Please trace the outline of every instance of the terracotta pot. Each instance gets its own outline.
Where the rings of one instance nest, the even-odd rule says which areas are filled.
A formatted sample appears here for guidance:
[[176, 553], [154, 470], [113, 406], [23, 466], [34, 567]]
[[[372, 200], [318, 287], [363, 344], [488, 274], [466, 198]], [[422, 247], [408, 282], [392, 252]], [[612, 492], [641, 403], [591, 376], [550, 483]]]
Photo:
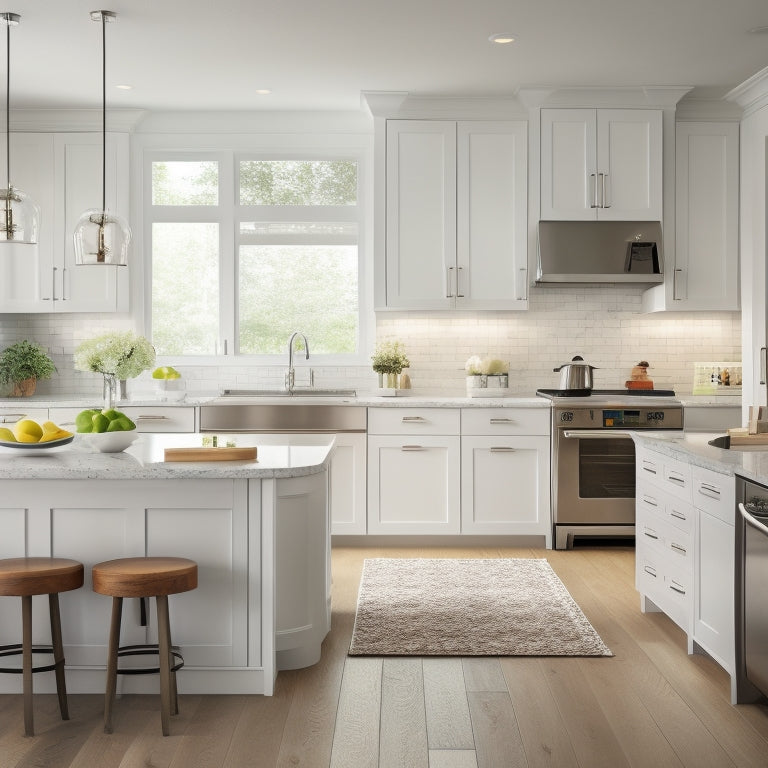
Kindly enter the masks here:
[[36, 387], [36, 380], [34, 377], [22, 381], [13, 383], [13, 389], [9, 396], [16, 397], [26, 397], [31, 396], [34, 394]]

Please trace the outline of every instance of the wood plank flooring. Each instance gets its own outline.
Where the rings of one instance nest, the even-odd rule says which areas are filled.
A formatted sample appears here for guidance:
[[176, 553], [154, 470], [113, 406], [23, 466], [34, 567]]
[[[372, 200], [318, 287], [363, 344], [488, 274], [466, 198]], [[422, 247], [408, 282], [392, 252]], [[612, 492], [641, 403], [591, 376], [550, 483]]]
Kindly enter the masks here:
[[[274, 696], [180, 696], [180, 715], [172, 718], [170, 737], [161, 736], [158, 696], [125, 696], [116, 703], [114, 735], [102, 734], [102, 696], [70, 696], [71, 721], [60, 721], [55, 696], [35, 696], [36, 737], [24, 738], [21, 696], [0, 696], [0, 768], [401, 768], [612, 767], [768, 768], [768, 706], [730, 706], [728, 676], [706, 655], [687, 656], [684, 634], [662, 614], [641, 614], [634, 584], [634, 552], [626, 547], [581, 547], [567, 553], [524, 548], [387, 548], [335, 548], [333, 554], [333, 629], [324, 643], [322, 660], [310, 669], [279, 673]], [[615, 656], [611, 658], [383, 658], [347, 657], [363, 559], [390, 557], [546, 557]]]

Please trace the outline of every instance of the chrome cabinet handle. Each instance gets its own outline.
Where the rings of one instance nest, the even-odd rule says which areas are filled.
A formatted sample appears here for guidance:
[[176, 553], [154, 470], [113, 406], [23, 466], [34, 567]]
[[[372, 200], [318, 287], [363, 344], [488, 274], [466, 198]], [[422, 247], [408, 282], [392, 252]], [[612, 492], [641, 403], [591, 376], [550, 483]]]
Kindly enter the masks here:
[[652, 463], [646, 460], [643, 461], [642, 469], [652, 474], [657, 474], [657, 470], [655, 468], [655, 464]]
[[683, 299], [678, 294], [677, 285], [678, 287], [678, 280], [677, 282], [678, 273], [682, 273], [683, 269], [676, 268], [673, 272], [673, 301], [680, 301]]
[[760, 348], [760, 379], [759, 383], [763, 385], [766, 384], [766, 369], [768, 366], [768, 350], [765, 346]]
[[676, 473], [670, 472], [667, 476], [667, 480], [682, 486], [686, 485], [685, 477]]
[[705, 483], [701, 483], [699, 488], [699, 492], [703, 495], [707, 496], [711, 498], [719, 500], [721, 496], [719, 488], [710, 484]]
[[145, 415], [138, 415], [136, 418], [137, 421], [157, 421], [170, 420], [170, 417], [163, 415], [143, 414]]
[[607, 209], [611, 207], [610, 203], [607, 202], [606, 186], [606, 182], [608, 174], [606, 173], [601, 173], [600, 175], [602, 178], [601, 207]]
[[644, 535], [654, 540], [658, 540], [658, 538], [659, 538], [657, 534], [651, 530], [647, 529], [644, 530]]
[[683, 586], [674, 581], [670, 581], [669, 585], [670, 589], [680, 594], [685, 595], [686, 591]]
[[644, 567], [644, 571], [650, 575], [655, 578], [657, 577], [657, 573], [655, 569], [650, 566], [646, 565]]
[[[519, 288], [517, 292], [517, 300], [524, 301], [528, 299], [527, 290], [527, 267], [520, 267], [519, 270]], [[520, 286], [522, 286], [522, 290], [520, 290]]]
[[649, 505], [654, 507], [658, 507], [660, 505], [653, 498], [645, 495], [643, 495], [643, 502]]
[[420, 445], [404, 445], [402, 446], [401, 447], [401, 451], [420, 451], [424, 450], [424, 447]]
[[57, 267], [53, 266], [52, 289], [52, 297], [53, 301], [57, 301], [56, 292], [56, 277]]
[[686, 515], [677, 511], [678, 510], [671, 510], [670, 512], [670, 516], [680, 520], [686, 521], [688, 519]]
[[446, 269], [446, 298], [452, 298], [454, 295], [452, 291], [453, 277], [453, 273], [454, 267], [449, 265]]
[[670, 548], [682, 554], [687, 554], [687, 549], [684, 547], [674, 542], [670, 543]]
[[490, 452], [515, 452], [515, 448], [507, 446], [496, 446], [490, 448]]
[[590, 208], [594, 209], [599, 207], [597, 197], [598, 191], [597, 186], [597, 182], [596, 173], [590, 174], [590, 179], [592, 183], [592, 203], [590, 206]]
[[62, 293], [61, 300], [67, 300], [66, 291], [66, 286], [67, 270], [65, 266], [62, 270]]
[[492, 424], [512, 424], [515, 422], [509, 418], [495, 417], [497, 418], [490, 418], [489, 423]]
[[461, 272], [465, 269], [461, 266], [456, 267], [456, 298], [463, 298], [466, 296], [460, 292], [460, 286], [459, 288], [460, 282]]
[[403, 422], [422, 422], [426, 421], [424, 417], [420, 416], [403, 416], [401, 420]]

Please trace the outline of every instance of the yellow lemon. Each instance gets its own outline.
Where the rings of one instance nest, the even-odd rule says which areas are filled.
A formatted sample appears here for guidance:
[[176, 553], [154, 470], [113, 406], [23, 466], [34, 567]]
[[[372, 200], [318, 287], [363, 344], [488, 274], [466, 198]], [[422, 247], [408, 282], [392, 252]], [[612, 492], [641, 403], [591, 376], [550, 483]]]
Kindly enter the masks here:
[[45, 421], [42, 425], [43, 434], [57, 432], [61, 429], [59, 426], [51, 421]]
[[0, 440], [7, 442], [17, 442], [15, 437], [11, 430], [6, 428], [0, 428]]
[[18, 442], [33, 443], [39, 442], [43, 434], [43, 429], [38, 423], [30, 419], [23, 419], [14, 424], [14, 434]]
[[43, 436], [40, 438], [39, 442], [49, 442], [63, 439], [69, 437], [74, 433], [58, 428], [55, 432], [44, 432]]

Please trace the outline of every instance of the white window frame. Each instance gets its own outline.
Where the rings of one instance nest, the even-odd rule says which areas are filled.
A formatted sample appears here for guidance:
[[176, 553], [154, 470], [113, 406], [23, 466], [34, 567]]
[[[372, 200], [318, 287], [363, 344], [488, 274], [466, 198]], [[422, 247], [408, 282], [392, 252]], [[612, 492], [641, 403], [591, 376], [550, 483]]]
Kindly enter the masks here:
[[[358, 228], [358, 350], [356, 354], [312, 354], [315, 366], [369, 365], [375, 330], [375, 317], [373, 311], [371, 226], [369, 222], [372, 209], [368, 192], [370, 152], [357, 144], [347, 149], [337, 141], [329, 141], [327, 146], [313, 142], [303, 146], [292, 137], [290, 149], [273, 145], [258, 147], [259, 141], [226, 141], [226, 137], [219, 137], [212, 143], [209, 138], [201, 147], [145, 147], [142, 152], [141, 169], [143, 250], [145, 255], [142, 285], [144, 331], [151, 339], [152, 327], [152, 227], [153, 223], [174, 222], [184, 223], [213, 222], [219, 224], [220, 327], [219, 353], [212, 355], [162, 355], [158, 359], [166, 365], [223, 366], [249, 365], [276, 366], [285, 365], [288, 340], [285, 354], [256, 355], [236, 353], [237, 267], [239, 245], [248, 243], [248, 236], [240, 236], [239, 222], [253, 220], [306, 220], [306, 206], [239, 206], [235, 184], [240, 160], [354, 160], [357, 164], [358, 197], [356, 206], [339, 206], [340, 221], [356, 220]], [[186, 161], [216, 160], [219, 164], [219, 201], [217, 206], [152, 206], [152, 163], [159, 161]], [[312, 349], [311, 329], [297, 328], [307, 335]], [[211, 143], [220, 145], [212, 150]], [[263, 215], [250, 215], [258, 211]]]

